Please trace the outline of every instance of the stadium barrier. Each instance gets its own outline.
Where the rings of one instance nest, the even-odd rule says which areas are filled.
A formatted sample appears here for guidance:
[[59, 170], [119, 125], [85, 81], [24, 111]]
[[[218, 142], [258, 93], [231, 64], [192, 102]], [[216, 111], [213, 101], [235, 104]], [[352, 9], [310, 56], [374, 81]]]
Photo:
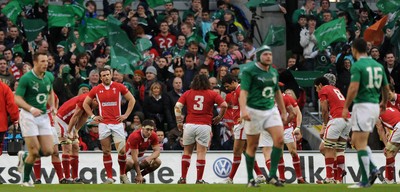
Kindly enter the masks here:
[[[162, 152], [160, 158], [163, 161], [161, 167], [149, 175], [145, 176], [147, 183], [166, 184], [170, 183], [175, 184], [178, 180], [181, 174], [181, 152]], [[106, 178], [105, 172], [102, 160], [102, 153], [98, 152], [82, 152], [79, 156], [79, 176], [86, 183], [98, 184], [103, 182]], [[204, 180], [211, 183], [217, 183], [222, 181], [228, 176], [232, 166], [232, 158], [233, 154], [229, 152], [208, 152], [204, 176]], [[324, 158], [320, 153], [316, 152], [300, 152], [299, 154], [301, 161], [302, 172], [304, 177], [308, 182], [313, 183], [324, 178], [325, 174]], [[0, 158], [0, 179], [3, 183], [12, 184], [16, 184], [21, 182], [21, 177], [16, 166], [19, 159], [15, 156], [10, 156], [4, 153]], [[348, 152], [346, 155], [346, 167], [347, 175], [344, 180], [345, 183], [353, 183], [359, 181], [361, 177], [356, 152]], [[42, 158], [42, 183], [52, 184], [57, 184], [58, 180], [51, 162], [51, 157]], [[293, 168], [290, 154], [285, 153], [284, 156], [286, 168], [285, 172], [285, 176], [288, 183], [296, 183], [295, 172]], [[246, 166], [244, 157], [242, 157], [242, 161], [233, 182], [238, 184], [247, 182], [247, 177]], [[191, 160], [191, 165], [188, 172], [187, 183], [194, 183], [196, 179], [196, 155], [194, 154]], [[383, 174], [384, 172], [386, 159], [382, 152], [374, 152], [371, 158], [375, 161]], [[117, 153], [113, 153], [113, 175], [119, 184], [119, 170], [117, 160]], [[266, 174], [265, 162], [262, 154], [258, 153], [256, 158], [260, 167], [264, 174]], [[400, 176], [400, 156], [396, 157], [395, 179]], [[127, 176], [132, 179], [136, 175], [132, 172]], [[377, 179], [377, 183], [381, 183], [383, 176], [382, 175]], [[32, 172], [32, 179], [34, 177]]]

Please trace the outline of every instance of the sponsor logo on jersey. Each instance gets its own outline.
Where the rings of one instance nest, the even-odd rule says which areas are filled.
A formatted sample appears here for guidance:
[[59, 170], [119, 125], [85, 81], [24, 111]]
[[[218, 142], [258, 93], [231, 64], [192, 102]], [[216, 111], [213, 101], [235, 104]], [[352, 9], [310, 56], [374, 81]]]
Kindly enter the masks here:
[[224, 157], [221, 157], [216, 160], [213, 165], [213, 170], [216, 175], [221, 178], [227, 178], [229, 175], [232, 168], [232, 162], [228, 159]]
[[102, 104], [103, 108], [105, 106], [117, 106], [117, 102], [103, 102]]

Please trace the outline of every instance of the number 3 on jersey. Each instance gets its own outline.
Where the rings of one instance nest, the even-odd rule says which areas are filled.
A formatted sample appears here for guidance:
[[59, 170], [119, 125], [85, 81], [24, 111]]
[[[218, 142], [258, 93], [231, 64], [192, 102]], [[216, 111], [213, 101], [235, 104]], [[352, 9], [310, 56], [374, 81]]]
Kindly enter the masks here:
[[382, 73], [382, 68], [378, 67], [367, 67], [366, 69], [369, 75], [367, 88], [373, 88], [380, 89], [382, 81], [383, 76]]
[[203, 110], [203, 108], [204, 96], [201, 96], [197, 95], [194, 97], [194, 102], [195, 100], [196, 104], [194, 104], [193, 109], [195, 110], [199, 110], [197, 111]]

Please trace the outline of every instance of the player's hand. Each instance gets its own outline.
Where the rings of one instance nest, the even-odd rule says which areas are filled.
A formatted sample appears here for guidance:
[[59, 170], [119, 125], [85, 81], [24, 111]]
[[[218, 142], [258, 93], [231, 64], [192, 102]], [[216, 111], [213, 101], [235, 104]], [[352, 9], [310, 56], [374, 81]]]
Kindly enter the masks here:
[[142, 175], [137, 175], [135, 178], [136, 183], [138, 184], [142, 184], [143, 183], [143, 179]]
[[286, 113], [283, 115], [281, 115], [281, 118], [284, 125], [287, 125], [289, 123], [287, 122], [288, 120]]
[[221, 121], [223, 117], [219, 115], [213, 118], [213, 124], [216, 125]]
[[349, 113], [348, 108], [343, 108], [342, 113], [342, 118], [346, 120], [344, 121], [348, 121], [348, 117]]
[[386, 103], [382, 103], [381, 101], [380, 106], [380, 112], [383, 113], [386, 111]]
[[125, 114], [123, 115], [122, 115], [118, 117], [117, 116], [117, 121], [122, 122], [126, 119], [127, 119], [128, 116]]
[[35, 117], [36, 117], [40, 116], [43, 112], [43, 111], [34, 107], [31, 107], [29, 111], [30, 111], [31, 114]]
[[100, 122], [104, 119], [103, 118], [102, 116], [95, 116], [93, 119], [93, 121]]
[[319, 134], [321, 139], [325, 138], [324, 137], [324, 135], [326, 127], [324, 124], [321, 129]]
[[183, 123], [177, 123], [177, 126], [178, 130], [183, 130]]
[[248, 111], [244, 109], [245, 110], [242, 110], [241, 116], [241, 120], [247, 121], [251, 121], [250, 115], [249, 115]]

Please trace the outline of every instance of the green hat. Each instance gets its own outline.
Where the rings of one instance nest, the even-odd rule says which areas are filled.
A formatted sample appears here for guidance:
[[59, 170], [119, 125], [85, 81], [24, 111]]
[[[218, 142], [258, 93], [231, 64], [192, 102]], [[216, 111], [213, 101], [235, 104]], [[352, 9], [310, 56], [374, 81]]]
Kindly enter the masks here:
[[271, 48], [269, 46], [265, 45], [262, 46], [256, 50], [256, 58], [257, 62], [260, 62], [261, 60], [260, 58], [262, 53], [266, 51], [267, 51], [271, 52]]
[[70, 73], [71, 69], [69, 65], [65, 65], [62, 69], [62, 73], [65, 74], [66, 74]]
[[68, 42], [64, 41], [60, 41], [57, 45], [57, 48], [60, 47], [67, 49], [68, 47]]
[[243, 30], [238, 30], [236, 33], [236, 35], [242, 34], [240, 35], [246, 36], [246, 32]]
[[90, 91], [91, 87], [89, 84], [83, 83], [79, 85], [78, 90], [83, 87], [87, 87]]

